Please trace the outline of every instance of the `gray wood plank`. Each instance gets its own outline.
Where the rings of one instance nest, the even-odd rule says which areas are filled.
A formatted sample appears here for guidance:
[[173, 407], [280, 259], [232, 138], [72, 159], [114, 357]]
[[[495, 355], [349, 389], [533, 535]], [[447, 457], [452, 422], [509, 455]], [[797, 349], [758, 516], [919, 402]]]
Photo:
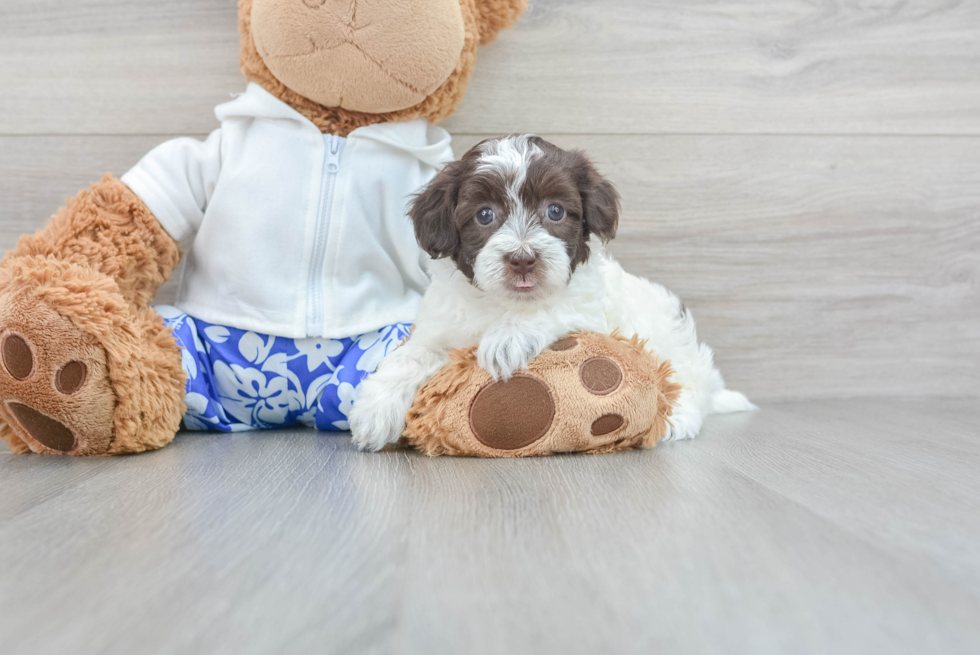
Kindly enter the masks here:
[[184, 434], [163, 451], [128, 458], [79, 460], [0, 454], [0, 632], [6, 653], [257, 653], [290, 652], [509, 653], [677, 652], [774, 653], [974, 653], [980, 646], [980, 561], [976, 474], [980, 459], [976, 402], [863, 400], [775, 404], [753, 414], [711, 417], [700, 439], [610, 456], [568, 456], [529, 461], [429, 459], [402, 450], [374, 455], [355, 453], [345, 435], [295, 431], [217, 435]]
[[44, 0], [29, 3], [1, 0], [0, 11], [0, 134], [83, 134], [150, 133], [173, 134], [208, 132], [216, 126], [212, 107], [244, 89], [245, 82], [238, 68], [237, 3], [230, 0], [198, 0], [158, 3], [141, 0]]
[[[947, 0], [919, 2], [814, 3], [803, 0], [774, 0], [761, 6], [747, 0], [713, 2], [535, 0], [518, 27], [481, 51], [471, 87], [458, 113], [445, 123], [453, 132], [698, 133], [869, 133], [980, 134], [980, 4]], [[237, 65], [236, 3], [226, 0], [160, 3], [149, 0], [1, 0], [0, 19], [0, 134], [200, 133], [213, 129], [213, 106], [244, 86]]]
[[[702, 338], [712, 345], [730, 385], [760, 399], [894, 395], [944, 395], [977, 397], [980, 386], [980, 191], [980, 139], [937, 137], [581, 136], [550, 136], [562, 146], [585, 148], [619, 187], [625, 204], [621, 232], [611, 249], [629, 270], [667, 285], [684, 299], [697, 317]], [[40, 227], [64, 198], [108, 170], [123, 172], [165, 136], [127, 137], [0, 137], [0, 223], [0, 249], [11, 248], [19, 234]], [[482, 136], [457, 136], [456, 150], [461, 153]], [[173, 299], [173, 284], [161, 291], [161, 302]]]

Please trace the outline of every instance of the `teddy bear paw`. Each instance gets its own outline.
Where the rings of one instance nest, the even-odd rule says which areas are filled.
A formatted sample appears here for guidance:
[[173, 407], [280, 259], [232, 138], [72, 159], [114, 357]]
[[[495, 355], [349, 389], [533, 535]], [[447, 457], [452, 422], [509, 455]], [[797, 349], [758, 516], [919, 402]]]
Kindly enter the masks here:
[[24, 446], [37, 453], [58, 454], [100, 454], [106, 451], [112, 439], [115, 398], [109, 379], [105, 353], [92, 337], [83, 333], [69, 321], [42, 303], [29, 305], [14, 299], [5, 305], [0, 323], [0, 420], [20, 443], [10, 440], [15, 451], [25, 451]]
[[452, 353], [452, 363], [421, 389], [409, 413], [405, 436], [408, 442], [429, 455], [474, 455], [488, 457], [524, 457], [569, 452], [600, 453], [654, 445], [663, 435], [680, 387], [669, 381], [671, 366], [656, 359], [638, 339], [592, 333], [572, 333], [552, 343], [522, 371], [507, 380], [495, 380], [478, 364], [474, 349]]

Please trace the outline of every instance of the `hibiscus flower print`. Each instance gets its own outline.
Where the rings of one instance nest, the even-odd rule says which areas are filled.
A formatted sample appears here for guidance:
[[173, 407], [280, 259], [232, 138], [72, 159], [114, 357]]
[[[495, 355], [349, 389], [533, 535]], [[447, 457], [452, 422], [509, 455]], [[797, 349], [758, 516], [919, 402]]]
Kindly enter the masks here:
[[364, 351], [356, 366], [357, 370], [369, 373], [374, 372], [381, 361], [388, 353], [399, 345], [410, 333], [407, 325], [401, 324], [396, 324], [359, 336], [355, 341], [355, 346]]
[[286, 377], [276, 376], [268, 379], [262, 371], [254, 368], [248, 368], [235, 364], [229, 365], [219, 360], [214, 366], [216, 390], [227, 413], [242, 423], [265, 427], [280, 425], [284, 424], [291, 404], [295, 402]]
[[318, 338], [292, 339], [212, 324], [186, 315], [172, 307], [157, 307], [158, 312], [173, 332], [181, 349], [182, 367], [188, 374], [184, 424], [187, 429], [232, 432], [300, 424], [327, 430], [348, 430], [347, 417], [358, 393], [360, 383], [409, 333], [409, 324], [398, 324], [344, 339]]
[[[348, 417], [354, 401], [358, 395], [359, 387], [355, 387], [349, 383], [344, 382], [337, 385], [337, 396], [339, 400], [337, 408], [344, 417]], [[340, 430], [349, 430], [349, 424], [347, 420], [339, 420], [331, 422], [335, 429]]]
[[322, 366], [326, 365], [332, 371], [334, 367], [330, 360], [342, 354], [344, 346], [341, 341], [333, 339], [328, 340], [312, 338], [294, 340], [294, 345], [300, 355], [306, 357], [307, 367], [310, 373], [316, 371]]

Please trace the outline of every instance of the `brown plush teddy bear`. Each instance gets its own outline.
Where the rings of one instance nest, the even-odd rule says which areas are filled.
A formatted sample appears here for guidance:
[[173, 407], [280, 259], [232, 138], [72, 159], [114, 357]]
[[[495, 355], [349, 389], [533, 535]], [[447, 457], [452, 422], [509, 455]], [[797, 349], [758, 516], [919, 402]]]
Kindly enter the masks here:
[[[14, 452], [89, 455], [132, 453], [162, 447], [172, 440], [184, 416], [190, 428], [232, 430], [275, 426], [292, 422], [342, 430], [355, 383], [403, 336], [426, 282], [404, 205], [409, 194], [427, 182], [450, 155], [448, 135], [430, 125], [449, 115], [459, 104], [475, 62], [477, 45], [487, 43], [522, 14], [527, 0], [240, 0], [241, 68], [250, 84], [246, 93], [215, 111], [222, 125], [204, 142], [183, 138], [163, 144], [120, 180], [108, 175], [66, 203], [43, 230], [22, 239], [0, 264], [0, 434]], [[181, 260], [187, 259], [177, 307], [163, 318], [149, 304]], [[329, 389], [335, 406], [325, 407], [320, 397]], [[234, 354], [220, 350], [234, 340]]]
[[601, 453], [652, 446], [663, 436], [680, 386], [670, 381], [672, 371], [669, 362], [658, 362], [639, 339], [588, 333], [572, 333], [558, 340], [529, 363], [528, 369], [507, 381], [494, 381], [489, 373], [477, 366], [475, 347], [451, 352], [451, 362], [420, 390], [409, 413], [404, 438], [410, 444], [428, 455], [466, 455], [486, 457], [525, 457], [567, 452]]

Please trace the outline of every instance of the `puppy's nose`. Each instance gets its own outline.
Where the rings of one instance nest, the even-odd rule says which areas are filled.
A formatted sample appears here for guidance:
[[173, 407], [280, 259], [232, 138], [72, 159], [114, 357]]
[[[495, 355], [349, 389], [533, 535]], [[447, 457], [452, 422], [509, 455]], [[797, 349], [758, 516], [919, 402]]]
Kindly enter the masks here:
[[532, 272], [536, 264], [536, 257], [533, 255], [523, 255], [513, 256], [508, 258], [509, 265], [512, 271], [523, 276]]

